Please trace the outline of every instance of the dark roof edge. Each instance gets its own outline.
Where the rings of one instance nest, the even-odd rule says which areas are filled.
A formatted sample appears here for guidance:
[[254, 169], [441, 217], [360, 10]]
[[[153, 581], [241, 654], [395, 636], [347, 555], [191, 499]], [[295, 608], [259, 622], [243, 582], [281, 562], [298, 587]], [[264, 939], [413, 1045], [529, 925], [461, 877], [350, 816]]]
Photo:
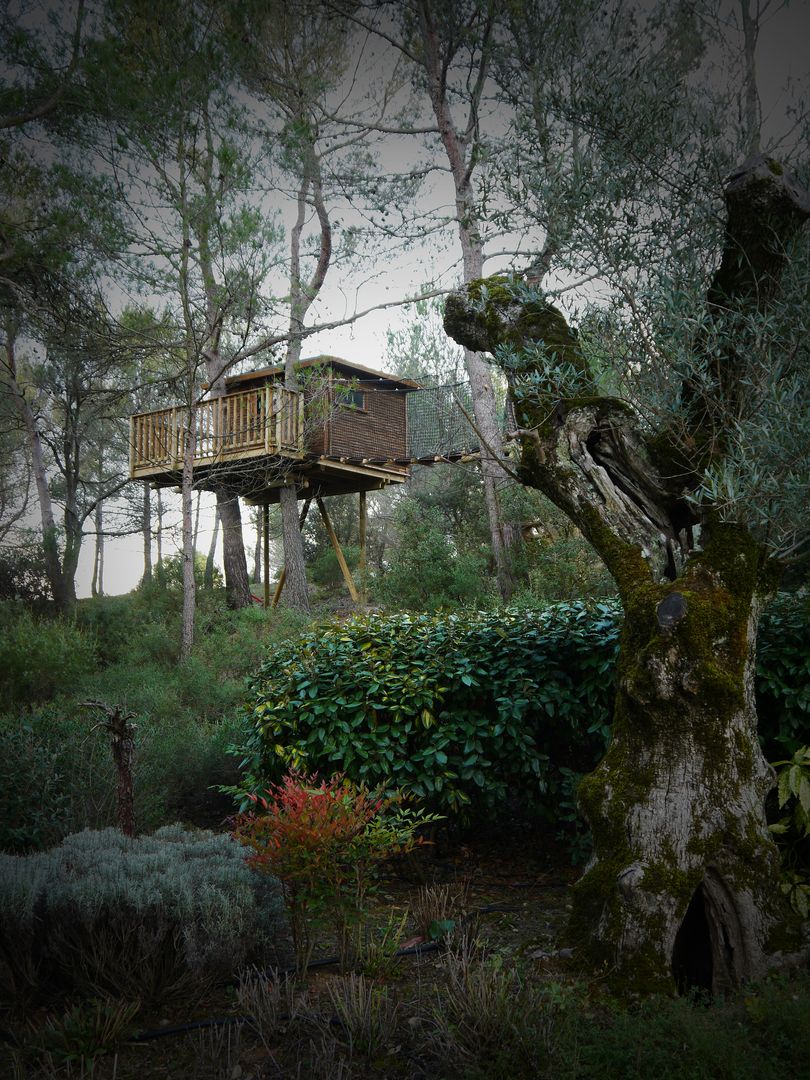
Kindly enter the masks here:
[[[301, 360], [296, 366], [301, 368], [312, 367], [324, 364], [330, 364], [372, 376], [378, 379], [392, 383], [398, 386], [416, 390], [421, 388], [420, 384], [412, 380], [371, 368], [333, 355], [323, 354]], [[225, 377], [225, 383], [229, 387], [240, 383], [283, 373], [283, 364], [235, 375]]]

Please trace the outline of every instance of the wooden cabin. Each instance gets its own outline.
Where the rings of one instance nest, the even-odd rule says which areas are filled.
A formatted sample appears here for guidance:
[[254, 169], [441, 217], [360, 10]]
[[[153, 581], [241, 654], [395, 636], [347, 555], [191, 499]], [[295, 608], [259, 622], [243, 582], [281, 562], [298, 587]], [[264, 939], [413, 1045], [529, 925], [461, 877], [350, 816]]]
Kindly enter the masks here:
[[[294, 482], [302, 499], [378, 489], [408, 479], [409, 468], [406, 396], [419, 388], [417, 383], [325, 354], [303, 360], [299, 366], [302, 390], [294, 392], [283, 387], [283, 367], [276, 366], [225, 378], [226, 394], [203, 401], [195, 406], [197, 441], [194, 464], [195, 486], [204, 489], [226, 484], [251, 502], [263, 504], [278, 502], [280, 486]], [[159, 486], [177, 486], [181, 478], [185, 408], [177, 406], [132, 416], [130, 423], [130, 476]]]

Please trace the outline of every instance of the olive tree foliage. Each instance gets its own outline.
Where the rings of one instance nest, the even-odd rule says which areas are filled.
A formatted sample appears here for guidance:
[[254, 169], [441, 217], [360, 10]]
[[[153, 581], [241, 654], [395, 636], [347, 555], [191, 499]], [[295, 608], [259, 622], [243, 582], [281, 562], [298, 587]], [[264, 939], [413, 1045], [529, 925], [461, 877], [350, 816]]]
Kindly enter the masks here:
[[[575, 890], [570, 932], [581, 955], [640, 986], [721, 989], [757, 975], [803, 949], [800, 931], [789, 931], [779, 885], [778, 856], [765, 824], [764, 798], [773, 781], [757, 741], [753, 673], [757, 617], [785, 562], [806, 550], [809, 536], [797, 508], [807, 496], [807, 229], [810, 201], [795, 175], [766, 151], [730, 168], [735, 153], [750, 146], [750, 131], [721, 129], [710, 107], [715, 89], [701, 84], [701, 40], [686, 8], [680, 21], [628, 15], [628, 9], [561, 5], [571, 23], [556, 36], [546, 3], [524, 3], [508, 8], [514, 51], [503, 57], [498, 79], [515, 110], [516, 165], [502, 187], [537, 245], [525, 273], [479, 280], [448, 299], [444, 325], [455, 341], [489, 353], [511, 378], [522, 480], [546, 494], [588, 538], [616, 581], [625, 611], [612, 739], [606, 758], [580, 788], [580, 802], [594, 836], [594, 857]], [[590, 279], [601, 302], [580, 306], [581, 334], [554, 301], [555, 286]]]

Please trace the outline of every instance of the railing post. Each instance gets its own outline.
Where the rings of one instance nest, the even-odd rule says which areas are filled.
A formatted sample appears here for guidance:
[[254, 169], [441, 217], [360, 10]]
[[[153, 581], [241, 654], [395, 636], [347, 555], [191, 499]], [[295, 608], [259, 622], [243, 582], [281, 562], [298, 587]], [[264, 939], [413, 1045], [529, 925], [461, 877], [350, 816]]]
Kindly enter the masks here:
[[273, 401], [272, 384], [268, 382], [265, 386], [264, 401], [264, 440], [265, 454], [269, 455], [271, 447], [270, 428]]
[[282, 415], [286, 405], [285, 396], [287, 392], [285, 388], [280, 388], [279, 399], [276, 407], [274, 429], [274, 450], [277, 454], [282, 444]]
[[169, 461], [173, 467], [176, 467], [178, 462], [178, 447], [179, 437], [177, 421], [177, 410], [172, 406], [169, 432], [170, 436], [168, 451], [168, 455]]

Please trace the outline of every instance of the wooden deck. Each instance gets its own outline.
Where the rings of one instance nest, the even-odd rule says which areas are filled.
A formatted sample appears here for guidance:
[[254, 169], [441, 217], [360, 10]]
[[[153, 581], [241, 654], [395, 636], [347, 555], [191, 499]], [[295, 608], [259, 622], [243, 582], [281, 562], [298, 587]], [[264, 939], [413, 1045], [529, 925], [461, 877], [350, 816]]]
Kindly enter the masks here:
[[[304, 457], [304, 394], [271, 383], [261, 387], [204, 401], [195, 406], [196, 434], [195, 469], [228, 465], [259, 457], [277, 457], [300, 459]], [[132, 416], [130, 420], [130, 477], [140, 479], [164, 480], [182, 470], [186, 415], [185, 407], [176, 406]]]

